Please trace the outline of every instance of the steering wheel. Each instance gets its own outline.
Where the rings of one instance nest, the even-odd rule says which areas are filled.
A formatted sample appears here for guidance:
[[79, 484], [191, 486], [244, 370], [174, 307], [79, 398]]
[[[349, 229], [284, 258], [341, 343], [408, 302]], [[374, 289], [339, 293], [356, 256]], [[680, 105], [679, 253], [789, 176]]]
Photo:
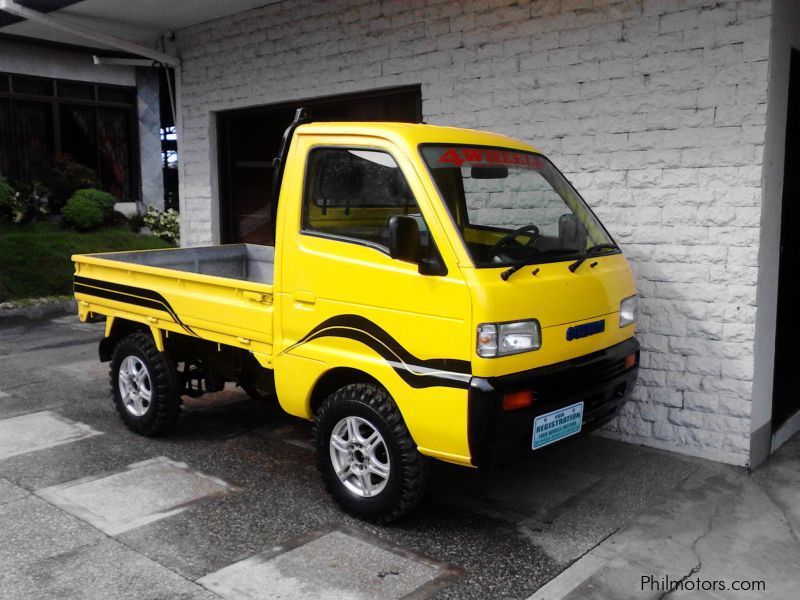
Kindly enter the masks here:
[[538, 227], [532, 224], [530, 224], [518, 228], [510, 232], [503, 237], [490, 247], [489, 252], [489, 256], [495, 256], [499, 250], [508, 244], [512, 240], [524, 233], [530, 233], [531, 235], [529, 240], [524, 244], [518, 244], [521, 246], [530, 246], [539, 237], [540, 233]]

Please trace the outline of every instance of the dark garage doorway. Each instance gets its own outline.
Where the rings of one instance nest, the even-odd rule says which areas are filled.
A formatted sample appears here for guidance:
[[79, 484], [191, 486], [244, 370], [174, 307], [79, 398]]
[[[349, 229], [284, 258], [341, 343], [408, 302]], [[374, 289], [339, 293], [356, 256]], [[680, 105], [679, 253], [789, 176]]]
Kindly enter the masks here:
[[421, 86], [411, 86], [364, 93], [333, 96], [277, 105], [223, 112], [218, 117], [221, 236], [223, 243], [245, 242], [270, 245], [274, 243], [271, 224], [272, 160], [278, 153], [283, 133], [291, 122], [296, 108], [304, 106], [311, 121], [384, 121], [421, 122]]
[[772, 430], [775, 431], [800, 408], [800, 392], [794, 377], [796, 368], [796, 353], [794, 347], [800, 335], [800, 313], [797, 309], [800, 304], [800, 283], [797, 278], [800, 273], [800, 245], [796, 242], [800, 229], [800, 132], [800, 52], [793, 49], [791, 57], [785, 155], [784, 178], [782, 200], [778, 297], [772, 419]]

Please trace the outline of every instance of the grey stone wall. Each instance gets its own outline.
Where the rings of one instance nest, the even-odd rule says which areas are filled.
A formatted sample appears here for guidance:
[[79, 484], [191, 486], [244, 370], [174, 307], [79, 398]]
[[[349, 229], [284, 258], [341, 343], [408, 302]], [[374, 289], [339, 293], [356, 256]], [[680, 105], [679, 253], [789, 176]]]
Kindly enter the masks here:
[[214, 177], [214, 111], [323, 95], [418, 83], [422, 85], [424, 116], [427, 122], [495, 130], [528, 140], [552, 157], [578, 187], [622, 246], [637, 271], [641, 297], [640, 339], [644, 348], [641, 377], [635, 399], [606, 431], [606, 435], [742, 465], [749, 457], [754, 332], [771, 5], [769, 0], [504, 0], [300, 1], [283, 2], [181, 31], [177, 41], [183, 60], [181, 91], [183, 184], [182, 241], [189, 245], [212, 243], [218, 230]]

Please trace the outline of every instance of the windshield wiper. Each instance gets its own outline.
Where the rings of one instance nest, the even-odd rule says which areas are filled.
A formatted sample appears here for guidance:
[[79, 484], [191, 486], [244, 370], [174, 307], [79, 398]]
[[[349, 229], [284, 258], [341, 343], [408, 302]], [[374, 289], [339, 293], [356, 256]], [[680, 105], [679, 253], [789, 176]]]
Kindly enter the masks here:
[[516, 264], [500, 274], [501, 278], [506, 281], [515, 273], [524, 267], [529, 266], [533, 264], [532, 260], [529, 260]]
[[[574, 249], [554, 248], [556, 249], [539, 250], [526, 259], [514, 264], [509, 268], [501, 273], [501, 277], [505, 282], [515, 273], [524, 267], [534, 265], [543, 255], [564, 254], [574, 254], [579, 251]], [[538, 272], [538, 268], [533, 273], [535, 274]]]
[[575, 262], [569, 265], [569, 270], [574, 273], [592, 253], [602, 250], [610, 249], [613, 250], [619, 250], [619, 247], [613, 243], [601, 243], [587, 248], [578, 258]]

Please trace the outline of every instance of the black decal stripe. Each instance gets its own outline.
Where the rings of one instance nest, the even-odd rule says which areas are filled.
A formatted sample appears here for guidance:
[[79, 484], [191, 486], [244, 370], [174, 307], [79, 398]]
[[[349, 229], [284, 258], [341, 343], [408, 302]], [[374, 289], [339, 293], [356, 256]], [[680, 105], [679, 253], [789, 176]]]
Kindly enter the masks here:
[[423, 360], [414, 356], [409, 352], [384, 330], [366, 318], [355, 315], [341, 315], [328, 319], [314, 328], [300, 340], [288, 348], [285, 353], [312, 340], [324, 337], [337, 337], [355, 340], [371, 348], [389, 364], [408, 385], [415, 388], [423, 388], [441, 386], [468, 389], [471, 373], [471, 366], [468, 361], [449, 359], [431, 359]]
[[389, 348], [406, 363], [419, 365], [427, 368], [471, 375], [471, 365], [469, 361], [453, 359], [431, 359], [423, 360], [414, 356], [409, 352], [387, 332], [371, 321], [359, 315], [345, 314], [330, 318], [319, 324], [294, 345], [303, 344], [319, 331], [333, 327], [344, 327], [367, 332], [379, 340]]
[[74, 280], [74, 290], [78, 292], [128, 303], [163, 311], [168, 313], [174, 321], [188, 333], [194, 336], [198, 336], [189, 326], [183, 323], [167, 300], [160, 294], [152, 290], [121, 284], [97, 280], [75, 275]]
[[166, 303], [165, 298], [156, 291], [138, 287], [122, 284], [92, 279], [76, 275], [74, 279], [75, 282], [95, 287], [99, 287], [133, 295], [137, 295], [142, 297], [160, 301]]
[[324, 337], [336, 337], [350, 339], [360, 342], [369, 347], [382, 357], [386, 362], [390, 364], [402, 379], [412, 387], [421, 388], [437, 386], [457, 387], [467, 389], [469, 380], [468, 375], [444, 371], [439, 369], [433, 370], [402, 359], [384, 344], [373, 336], [366, 332], [350, 328], [332, 327], [319, 331], [311, 337], [307, 341]]
[[132, 297], [128, 295], [103, 289], [91, 287], [77, 283], [74, 283], [74, 291], [86, 294], [132, 304], [166, 312], [168, 312], [161, 304], [156, 301]]

